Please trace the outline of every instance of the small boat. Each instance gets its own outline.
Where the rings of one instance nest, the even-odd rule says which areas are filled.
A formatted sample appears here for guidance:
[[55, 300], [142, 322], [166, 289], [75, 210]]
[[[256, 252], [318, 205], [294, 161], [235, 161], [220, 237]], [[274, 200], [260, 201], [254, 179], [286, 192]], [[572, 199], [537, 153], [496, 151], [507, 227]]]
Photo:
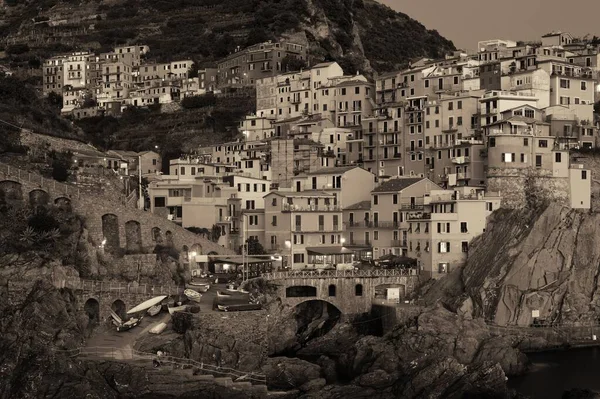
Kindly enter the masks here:
[[163, 332], [167, 327], [167, 323], [162, 322], [154, 325], [149, 331], [149, 333], [154, 334], [159, 334]]
[[239, 287], [235, 286], [237, 285], [232, 284], [228, 284], [227, 287], [227, 289], [228, 291], [237, 292], [239, 291]]
[[168, 297], [164, 295], [162, 296], [158, 296], [150, 299], [136, 306], [128, 311], [127, 310], [127, 314], [132, 314], [144, 311], [160, 303], [165, 299]]
[[248, 303], [246, 304], [242, 304], [218, 305], [217, 306], [219, 310], [227, 312], [230, 311], [240, 311], [259, 310], [263, 308], [260, 304]]
[[128, 331], [139, 324], [143, 318], [143, 315], [142, 317], [136, 318], [132, 318], [126, 322], [118, 326], [117, 327], [117, 331], [120, 332]]
[[186, 311], [188, 306], [186, 305], [181, 305], [183, 306], [169, 307], [168, 310], [171, 315], [172, 315], [177, 312], [184, 312]]
[[150, 307], [147, 312], [150, 316], [156, 316], [161, 311], [162, 307], [161, 303], [157, 305]]
[[217, 291], [217, 297], [229, 297], [232, 295], [221, 291]]
[[189, 300], [197, 302], [200, 302], [202, 295], [196, 291], [190, 289], [186, 289], [185, 291], [184, 289], [184, 294]]
[[202, 293], [206, 293], [210, 288], [210, 284], [205, 284], [203, 285], [198, 285], [196, 289], [197, 289], [198, 292]]

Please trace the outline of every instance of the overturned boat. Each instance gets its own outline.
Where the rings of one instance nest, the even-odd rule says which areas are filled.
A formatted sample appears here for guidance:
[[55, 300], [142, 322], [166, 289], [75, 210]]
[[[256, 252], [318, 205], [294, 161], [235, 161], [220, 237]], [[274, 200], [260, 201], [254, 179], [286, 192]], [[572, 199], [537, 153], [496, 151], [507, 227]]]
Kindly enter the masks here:
[[163, 322], [162, 322], [155, 324], [149, 331], [149, 333], [154, 334], [159, 334], [163, 332], [167, 327], [167, 323]]
[[196, 291], [195, 291], [191, 289], [188, 289], [184, 290], [184, 295], [190, 300], [196, 302], [200, 302], [202, 295]]
[[167, 298], [166, 294], [161, 296], [158, 296], [145, 301], [138, 305], [128, 311], [127, 310], [127, 314], [134, 314], [139, 312], [143, 312], [147, 310], [156, 305], [160, 304], [163, 300]]
[[153, 306], [147, 310], [147, 313], [151, 316], [155, 316], [160, 313], [161, 309], [162, 311], [162, 305], [160, 304], [156, 304], [158, 305]]
[[177, 312], [186, 312], [188, 308], [188, 305], [182, 305], [180, 306], [169, 307], [168, 310], [171, 315], [172, 315]]

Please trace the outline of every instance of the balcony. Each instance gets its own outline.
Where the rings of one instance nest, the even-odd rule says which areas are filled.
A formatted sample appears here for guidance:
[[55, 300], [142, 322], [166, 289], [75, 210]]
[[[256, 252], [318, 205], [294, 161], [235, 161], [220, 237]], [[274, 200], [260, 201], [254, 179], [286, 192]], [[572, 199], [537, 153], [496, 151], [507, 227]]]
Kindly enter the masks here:
[[365, 246], [370, 247], [372, 244], [371, 240], [364, 240], [356, 239], [352, 239], [345, 243], [345, 245], [346, 247], [351, 246]]
[[289, 102], [292, 104], [300, 104], [302, 102], [300, 98], [292, 97], [291, 101]]
[[407, 246], [407, 241], [405, 240], [391, 240], [390, 246], [393, 247], [406, 248]]
[[410, 220], [430, 220], [431, 218], [431, 213], [427, 212], [412, 212], [407, 215], [407, 219]]
[[472, 177], [470, 172], [458, 172], [457, 175], [457, 179], [460, 180], [464, 180], [471, 179]]
[[422, 203], [417, 203], [415, 204], [401, 204], [401, 205], [400, 209], [405, 210], [421, 210], [424, 208], [424, 204]]
[[408, 88], [409, 86], [408, 82], [402, 82], [397, 84], [397, 88]]
[[339, 212], [343, 209], [338, 205], [299, 205], [284, 203], [281, 209], [282, 212]]
[[423, 119], [421, 118], [409, 118], [408, 120], [408, 124], [418, 124], [423, 123]]
[[373, 226], [373, 222], [369, 221], [354, 221], [350, 222], [344, 222], [344, 226], [347, 228], [352, 229], [357, 229], [372, 228]]
[[231, 236], [232, 235], [239, 235], [240, 233], [240, 229], [238, 228], [231, 228], [229, 232]]
[[458, 157], [454, 157], [451, 159], [452, 163], [457, 164], [462, 164], [469, 163], [470, 161], [470, 157], [466, 156], [462, 156]]

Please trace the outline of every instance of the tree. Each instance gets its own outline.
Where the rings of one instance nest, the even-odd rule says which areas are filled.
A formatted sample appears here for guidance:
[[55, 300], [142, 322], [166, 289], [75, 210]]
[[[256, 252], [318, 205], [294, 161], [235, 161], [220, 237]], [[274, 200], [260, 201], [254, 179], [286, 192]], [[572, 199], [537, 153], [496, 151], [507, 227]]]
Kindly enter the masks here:
[[196, 62], [193, 62], [188, 71], [188, 78], [197, 78], [198, 76], [198, 67]]
[[222, 234], [222, 230], [220, 225], [214, 224], [211, 229], [211, 241], [216, 242], [214, 243], [218, 242], [218, 241]]
[[70, 175], [71, 168], [73, 163], [73, 156], [72, 152], [68, 151], [57, 152], [53, 150], [48, 154], [52, 160], [52, 178], [58, 181], [63, 182], [67, 181]]
[[55, 92], [50, 92], [47, 97], [46, 99], [49, 105], [50, 104], [53, 108], [57, 108], [59, 110], [62, 108], [63, 104], [63, 96]]
[[306, 61], [295, 57], [288, 54], [282, 60], [282, 70], [286, 72], [298, 71], [302, 69], [306, 68]]
[[201, 108], [210, 106], [214, 106], [216, 103], [216, 99], [215, 95], [211, 92], [201, 95], [185, 97], [181, 102], [181, 106], [184, 108], [189, 109]]
[[246, 244], [247, 254], [250, 255], [262, 255], [266, 254], [266, 252], [264, 248], [260, 242], [255, 238], [250, 238], [246, 239]]
[[594, 113], [600, 114], [600, 101], [599, 101], [594, 104]]

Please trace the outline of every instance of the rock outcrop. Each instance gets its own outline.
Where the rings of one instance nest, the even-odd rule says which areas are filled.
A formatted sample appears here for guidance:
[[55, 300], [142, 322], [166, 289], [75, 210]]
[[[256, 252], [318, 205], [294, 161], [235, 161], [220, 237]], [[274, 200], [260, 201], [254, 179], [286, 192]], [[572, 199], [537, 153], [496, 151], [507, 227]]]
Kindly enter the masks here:
[[583, 325], [596, 324], [600, 310], [600, 295], [597, 278], [600, 271], [600, 214], [594, 214], [584, 211], [573, 210], [554, 204], [542, 210], [534, 211], [522, 210], [518, 211], [500, 210], [493, 214], [485, 232], [472, 243], [467, 264], [452, 276], [433, 285], [426, 296], [431, 304], [440, 297], [455, 310], [465, 312], [475, 317], [482, 317], [498, 325], [530, 326], [536, 317], [541, 322], [565, 325]]

